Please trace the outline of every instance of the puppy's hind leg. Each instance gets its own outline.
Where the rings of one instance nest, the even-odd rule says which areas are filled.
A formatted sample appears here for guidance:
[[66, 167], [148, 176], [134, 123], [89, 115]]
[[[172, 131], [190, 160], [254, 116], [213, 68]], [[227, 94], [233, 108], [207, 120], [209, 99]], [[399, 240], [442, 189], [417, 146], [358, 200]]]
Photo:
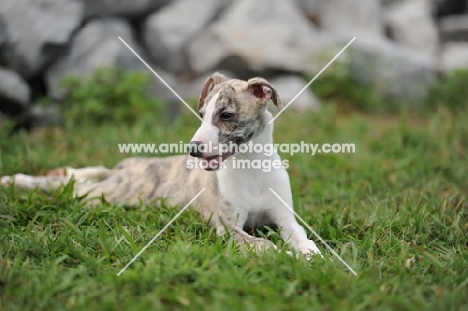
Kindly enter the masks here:
[[64, 185], [68, 182], [67, 178], [63, 177], [55, 176], [33, 176], [22, 174], [16, 174], [12, 176], [4, 176], [0, 178], [0, 186], [7, 186], [13, 184], [17, 187], [24, 190], [40, 189], [44, 191], [49, 191], [57, 188]]
[[56, 189], [70, 182], [72, 178], [79, 184], [95, 181], [99, 181], [106, 178], [110, 175], [110, 170], [104, 167], [100, 166], [98, 167], [91, 167], [79, 169], [69, 168], [71, 167], [53, 169], [46, 172], [45, 176], [33, 176], [22, 174], [16, 174], [12, 176], [4, 176], [0, 178], [0, 185], [7, 186], [13, 184], [17, 187], [25, 190], [40, 189], [44, 191], [49, 191], [53, 189]]
[[66, 177], [69, 181], [72, 177], [77, 183], [82, 183], [100, 181], [105, 179], [109, 177], [111, 173], [111, 170], [103, 166], [97, 166], [95, 167], [75, 168], [71, 167], [59, 168], [50, 170], [46, 172], [46, 176], [55, 176]]

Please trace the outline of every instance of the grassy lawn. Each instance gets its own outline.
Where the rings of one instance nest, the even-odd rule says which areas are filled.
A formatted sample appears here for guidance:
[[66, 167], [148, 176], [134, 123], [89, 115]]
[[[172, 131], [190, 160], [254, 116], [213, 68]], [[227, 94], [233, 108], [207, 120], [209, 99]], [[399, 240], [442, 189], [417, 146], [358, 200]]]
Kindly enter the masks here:
[[[318, 114], [296, 115], [290, 110], [276, 121], [275, 140], [280, 143], [304, 142], [313, 143], [356, 143], [356, 154], [283, 155], [289, 162], [295, 209], [359, 274], [355, 277], [337, 260], [316, 260], [309, 262], [272, 251], [260, 254], [238, 249], [229, 237], [217, 237], [214, 230], [204, 225], [193, 212], [186, 212], [121, 275], [116, 275], [177, 212], [177, 208], [168, 206], [159, 210], [145, 205], [129, 208], [104, 204], [93, 208], [87, 207], [85, 199], [72, 199], [70, 185], [48, 195], [34, 191], [27, 193], [10, 188], [0, 188], [0, 310], [184, 310], [468, 310], [468, 113], [449, 113], [443, 108], [432, 114], [365, 115], [339, 112], [331, 105]], [[7, 138], [5, 132], [0, 134], [0, 176], [16, 173], [39, 174], [50, 168], [68, 165], [75, 167], [104, 164], [110, 167], [129, 155], [118, 153], [117, 143], [133, 142], [160, 143], [188, 141], [198, 126], [198, 120], [187, 113], [168, 127], [150, 121], [130, 127], [76, 127], [67, 131], [43, 131]], [[273, 229], [257, 233], [269, 236], [281, 249], [286, 247]]]

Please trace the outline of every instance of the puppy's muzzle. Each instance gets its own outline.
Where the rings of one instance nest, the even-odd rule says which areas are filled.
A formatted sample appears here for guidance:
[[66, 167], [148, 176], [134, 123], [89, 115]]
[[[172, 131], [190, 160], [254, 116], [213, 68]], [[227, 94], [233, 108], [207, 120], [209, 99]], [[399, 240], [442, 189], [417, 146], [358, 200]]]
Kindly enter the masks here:
[[193, 157], [202, 158], [204, 151], [204, 146], [202, 142], [200, 141], [191, 141], [189, 144], [189, 154]]

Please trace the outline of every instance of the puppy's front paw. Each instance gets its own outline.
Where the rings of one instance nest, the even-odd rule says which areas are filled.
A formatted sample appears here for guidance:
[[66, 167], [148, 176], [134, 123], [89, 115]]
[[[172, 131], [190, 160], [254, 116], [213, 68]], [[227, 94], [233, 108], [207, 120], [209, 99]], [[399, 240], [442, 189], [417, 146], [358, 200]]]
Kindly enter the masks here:
[[306, 257], [309, 261], [314, 255], [320, 255], [321, 258], [324, 258], [314, 242], [310, 240], [308, 240], [300, 243], [299, 242], [298, 249], [302, 254], [306, 255]]

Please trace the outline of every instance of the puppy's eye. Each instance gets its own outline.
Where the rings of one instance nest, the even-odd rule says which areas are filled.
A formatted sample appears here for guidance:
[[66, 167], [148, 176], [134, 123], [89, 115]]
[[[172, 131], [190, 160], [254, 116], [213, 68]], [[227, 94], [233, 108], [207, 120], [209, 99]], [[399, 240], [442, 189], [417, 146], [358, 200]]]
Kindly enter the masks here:
[[203, 120], [203, 112], [202, 114], [200, 111], [199, 115]]
[[224, 120], [229, 120], [233, 118], [234, 116], [234, 114], [232, 113], [227, 112], [223, 112], [221, 115], [221, 119]]

